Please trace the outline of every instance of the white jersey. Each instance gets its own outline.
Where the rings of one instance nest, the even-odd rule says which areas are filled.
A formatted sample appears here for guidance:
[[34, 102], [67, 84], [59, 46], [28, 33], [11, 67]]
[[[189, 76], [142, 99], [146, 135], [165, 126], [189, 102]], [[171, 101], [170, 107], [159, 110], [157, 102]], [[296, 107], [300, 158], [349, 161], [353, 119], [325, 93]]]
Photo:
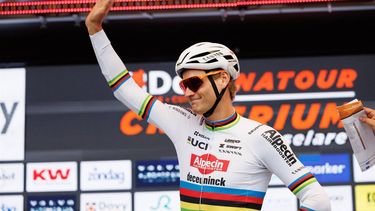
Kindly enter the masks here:
[[263, 201], [272, 173], [278, 176], [301, 201], [301, 210], [330, 210], [328, 199], [324, 191], [313, 175], [306, 169], [289, 147], [283, 140], [281, 135], [271, 127], [243, 117], [235, 113], [226, 119], [219, 121], [211, 122], [189, 110], [181, 107], [162, 103], [139, 87], [135, 83], [124, 65], [113, 49], [103, 30], [90, 37], [93, 45], [101, 70], [118, 99], [144, 119], [164, 130], [175, 146], [180, 166], [180, 188], [181, 210], [192, 211], [230, 211], [234, 210], [239, 211], [261, 210]]

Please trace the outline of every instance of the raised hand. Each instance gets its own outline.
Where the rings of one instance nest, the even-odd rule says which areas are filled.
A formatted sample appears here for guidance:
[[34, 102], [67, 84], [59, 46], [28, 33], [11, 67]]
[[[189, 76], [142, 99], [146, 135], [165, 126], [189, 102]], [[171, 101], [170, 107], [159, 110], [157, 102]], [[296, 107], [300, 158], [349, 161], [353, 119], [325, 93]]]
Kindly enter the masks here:
[[102, 30], [102, 24], [104, 19], [107, 15], [114, 2], [114, 0], [97, 0], [95, 5], [88, 15], [85, 22], [87, 28], [90, 35], [92, 35]]

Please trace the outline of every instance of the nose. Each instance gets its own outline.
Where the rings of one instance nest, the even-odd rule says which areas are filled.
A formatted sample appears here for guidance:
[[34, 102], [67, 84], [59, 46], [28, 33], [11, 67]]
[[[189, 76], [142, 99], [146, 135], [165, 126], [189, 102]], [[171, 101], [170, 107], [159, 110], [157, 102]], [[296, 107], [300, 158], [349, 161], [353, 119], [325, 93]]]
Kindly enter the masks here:
[[187, 97], [188, 97], [192, 96], [196, 93], [192, 91], [188, 88], [187, 87], [184, 93], [184, 96]]

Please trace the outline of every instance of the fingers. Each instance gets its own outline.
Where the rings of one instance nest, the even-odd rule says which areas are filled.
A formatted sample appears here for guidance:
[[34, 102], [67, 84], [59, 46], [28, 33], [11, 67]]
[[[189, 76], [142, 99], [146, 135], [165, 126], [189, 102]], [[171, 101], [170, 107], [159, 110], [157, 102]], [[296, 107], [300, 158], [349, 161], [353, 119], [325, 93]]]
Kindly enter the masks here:
[[375, 119], [368, 118], [368, 117], [363, 116], [359, 118], [361, 119], [360, 120], [365, 123], [368, 124], [375, 132]]
[[374, 117], [375, 119], [375, 110], [371, 109], [367, 107], [364, 107], [364, 109], [368, 117], [373, 119]]

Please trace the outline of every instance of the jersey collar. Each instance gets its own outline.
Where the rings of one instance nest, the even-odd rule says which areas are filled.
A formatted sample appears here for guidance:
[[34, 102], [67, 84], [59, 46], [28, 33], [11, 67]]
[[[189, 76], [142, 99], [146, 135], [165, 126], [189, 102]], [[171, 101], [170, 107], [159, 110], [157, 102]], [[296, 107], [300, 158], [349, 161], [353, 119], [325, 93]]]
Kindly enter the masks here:
[[232, 115], [225, 119], [217, 121], [211, 121], [207, 119], [205, 119], [205, 127], [209, 130], [214, 131], [227, 129], [233, 126], [239, 121], [240, 117], [241, 116], [236, 113], [238, 112], [234, 112]]

